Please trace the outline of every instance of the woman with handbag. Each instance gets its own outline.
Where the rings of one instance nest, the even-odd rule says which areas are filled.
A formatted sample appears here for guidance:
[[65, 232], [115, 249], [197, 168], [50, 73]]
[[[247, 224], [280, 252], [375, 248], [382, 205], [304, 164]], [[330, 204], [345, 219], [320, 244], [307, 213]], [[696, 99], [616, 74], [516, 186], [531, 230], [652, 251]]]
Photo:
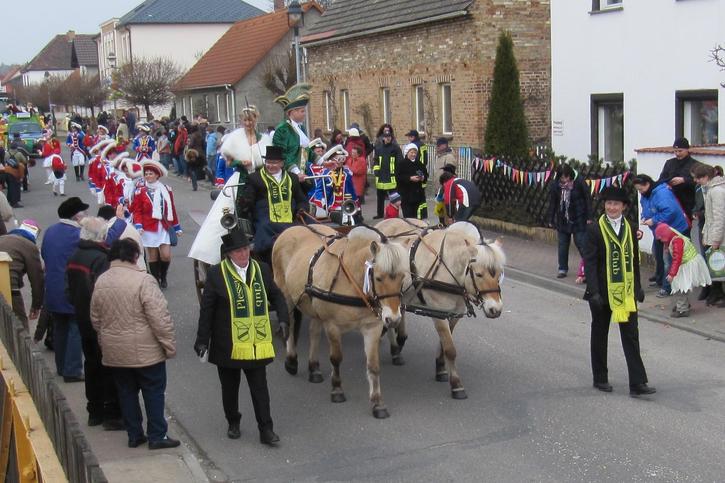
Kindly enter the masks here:
[[145, 183], [134, 194], [130, 209], [135, 227], [140, 231], [143, 245], [146, 249], [149, 271], [158, 281], [161, 288], [167, 288], [167, 274], [171, 259], [171, 246], [176, 245], [176, 239], [182, 232], [177, 215], [171, 188], [158, 180], [167, 174], [167, 170], [160, 162], [152, 160], [145, 160], [142, 164], [144, 179]]
[[[717, 172], [715, 167], [701, 163], [694, 165], [691, 173], [695, 182], [701, 186], [704, 194], [705, 208], [705, 220], [702, 232], [702, 242], [707, 248], [706, 257], [709, 261], [712, 251], [722, 251], [725, 246], [725, 179], [722, 175], [722, 171]], [[714, 279], [706, 302], [708, 306], [716, 305], [720, 307], [725, 307], [725, 294], [723, 290], [722, 281]]]

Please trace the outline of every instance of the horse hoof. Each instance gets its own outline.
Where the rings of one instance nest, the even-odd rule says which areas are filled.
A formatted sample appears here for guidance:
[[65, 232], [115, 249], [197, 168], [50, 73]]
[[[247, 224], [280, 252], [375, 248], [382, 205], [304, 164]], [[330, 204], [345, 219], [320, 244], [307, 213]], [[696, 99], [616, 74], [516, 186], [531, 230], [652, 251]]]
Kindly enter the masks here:
[[298, 371], [298, 364], [296, 360], [294, 360], [286, 359], [284, 365], [285, 368], [288, 373], [292, 375], [296, 375]]
[[385, 408], [373, 408], [373, 416], [377, 419], [385, 419], [389, 417], [390, 416], [388, 410]]
[[313, 372], [315, 373], [310, 373], [308, 378], [309, 382], [314, 383], [321, 383], [325, 380], [324, 379], [321, 373], [317, 372]]
[[403, 357], [399, 355], [394, 357], [393, 356], [392, 361], [393, 365], [398, 366], [400, 366], [405, 365], [405, 361]]
[[467, 395], [465, 391], [466, 390], [462, 388], [457, 390], [452, 390], [451, 395], [453, 399], [460, 400], [467, 399]]
[[346, 401], [346, 397], [345, 397], [344, 393], [332, 393], [331, 396], [331, 402], [336, 403], [342, 403]]
[[437, 373], [435, 377], [435, 380], [438, 382], [447, 382], [448, 380], [448, 373], [444, 372], [442, 373]]

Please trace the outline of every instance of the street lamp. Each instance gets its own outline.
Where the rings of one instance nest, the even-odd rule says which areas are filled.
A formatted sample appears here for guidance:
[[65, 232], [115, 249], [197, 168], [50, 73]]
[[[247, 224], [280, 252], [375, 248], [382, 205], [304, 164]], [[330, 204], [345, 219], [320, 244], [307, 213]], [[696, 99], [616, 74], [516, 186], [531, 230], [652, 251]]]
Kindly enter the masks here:
[[48, 92], [48, 102], [49, 108], [51, 112], [51, 118], [52, 130], [55, 135], [56, 131], [56, 122], [54, 110], [51, 100], [51, 96], [50, 81], [51, 74], [47, 70], [44, 74], [44, 78], [46, 83], [46, 87]]
[[297, 84], [303, 82], [301, 63], [300, 53], [299, 32], [299, 28], [304, 25], [304, 17], [303, 10], [298, 0], [293, 0], [288, 7], [288, 26], [293, 27], [294, 37], [295, 59]]
[[115, 90], [113, 86], [114, 82], [113, 81], [113, 75], [115, 71], [116, 67], [117, 58], [114, 52], [109, 52], [107, 56], [107, 61], [109, 66], [111, 70], [111, 86], [112, 92], [111, 94], [113, 98], [113, 119], [115, 120], [117, 115], [116, 110], [117, 106], [116, 104], [117, 100], [116, 99]]

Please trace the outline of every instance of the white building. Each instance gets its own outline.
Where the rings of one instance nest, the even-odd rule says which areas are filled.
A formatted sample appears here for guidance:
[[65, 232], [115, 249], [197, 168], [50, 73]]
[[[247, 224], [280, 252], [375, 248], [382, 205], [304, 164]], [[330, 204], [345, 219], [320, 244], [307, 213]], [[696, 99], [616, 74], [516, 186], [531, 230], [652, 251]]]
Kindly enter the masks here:
[[[725, 0], [551, 0], [552, 73], [552, 146], [557, 154], [584, 160], [591, 154], [608, 161], [633, 159], [638, 148], [670, 146], [676, 137], [686, 136], [693, 145], [725, 143], [725, 93], [720, 83], [725, 81], [725, 76], [711, 60], [711, 48], [725, 41]], [[648, 162], [638, 170], [657, 178], [663, 162], [672, 155], [662, 152], [661, 163]]]

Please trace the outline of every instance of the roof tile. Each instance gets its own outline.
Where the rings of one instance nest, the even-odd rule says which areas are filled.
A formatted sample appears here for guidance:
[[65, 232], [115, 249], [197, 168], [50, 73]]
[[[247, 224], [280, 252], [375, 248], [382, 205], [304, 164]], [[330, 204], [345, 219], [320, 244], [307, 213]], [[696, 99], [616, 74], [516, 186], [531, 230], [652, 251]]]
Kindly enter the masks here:
[[120, 26], [130, 24], [160, 24], [211, 23], [232, 23], [236, 21], [251, 18], [265, 13], [265, 12], [241, 0], [146, 0], [140, 4], [122, 17], [119, 21]]

